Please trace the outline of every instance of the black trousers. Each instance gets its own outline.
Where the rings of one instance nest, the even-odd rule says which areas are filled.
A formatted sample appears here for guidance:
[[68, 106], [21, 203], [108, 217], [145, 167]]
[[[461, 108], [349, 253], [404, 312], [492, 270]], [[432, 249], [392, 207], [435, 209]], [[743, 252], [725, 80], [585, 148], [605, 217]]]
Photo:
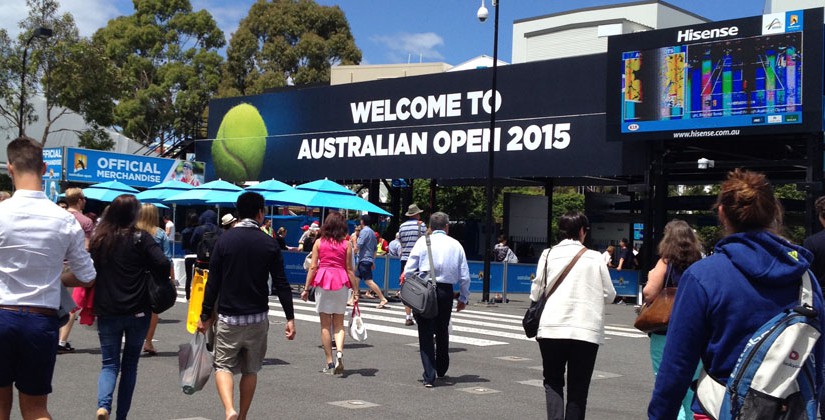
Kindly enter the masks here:
[[424, 384], [433, 384], [436, 377], [444, 377], [449, 367], [449, 339], [448, 328], [452, 312], [453, 288], [452, 284], [437, 283], [437, 294], [438, 314], [435, 318], [425, 319], [416, 314], [415, 318], [418, 330], [420, 354], [424, 370], [423, 378]]
[[[538, 339], [543, 364], [544, 384], [545, 389], [548, 420], [577, 420], [585, 418], [588, 393], [599, 345], [592, 343], [578, 340], [566, 339]], [[564, 402], [565, 371], [567, 369], [568, 393], [566, 408]]]

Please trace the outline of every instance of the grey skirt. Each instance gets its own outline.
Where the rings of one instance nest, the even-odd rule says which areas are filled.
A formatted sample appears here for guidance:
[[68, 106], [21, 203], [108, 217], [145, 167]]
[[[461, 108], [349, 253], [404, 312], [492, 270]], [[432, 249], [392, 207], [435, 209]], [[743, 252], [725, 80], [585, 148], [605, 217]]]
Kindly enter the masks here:
[[349, 287], [342, 287], [337, 290], [326, 290], [316, 286], [315, 290], [316, 312], [320, 313], [335, 314], [344, 314], [346, 310], [346, 306], [350, 291]]

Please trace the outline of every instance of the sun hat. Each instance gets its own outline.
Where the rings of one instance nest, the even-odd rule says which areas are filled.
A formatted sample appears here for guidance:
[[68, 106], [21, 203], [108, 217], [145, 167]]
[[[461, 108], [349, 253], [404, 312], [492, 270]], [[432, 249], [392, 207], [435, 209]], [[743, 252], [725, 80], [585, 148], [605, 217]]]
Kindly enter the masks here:
[[224, 215], [221, 219], [221, 225], [225, 227], [236, 221], [236, 218], [231, 214], [229, 213]]
[[418, 204], [413, 203], [408, 207], [408, 211], [404, 215], [410, 217], [419, 214], [423, 212], [417, 205]]

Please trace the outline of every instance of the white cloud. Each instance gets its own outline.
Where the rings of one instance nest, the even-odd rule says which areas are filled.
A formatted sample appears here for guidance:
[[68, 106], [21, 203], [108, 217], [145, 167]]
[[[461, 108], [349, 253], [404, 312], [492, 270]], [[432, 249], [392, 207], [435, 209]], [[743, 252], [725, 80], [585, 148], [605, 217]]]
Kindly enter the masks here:
[[[131, 13], [132, 8], [131, 3], [122, 1], [100, 0], [63, 0], [60, 5], [59, 13], [72, 13], [81, 36], [90, 36], [98, 29], [106, 25], [108, 20], [122, 14], [116, 4], [121, 3], [125, 13]], [[11, 37], [15, 37], [20, 33], [19, 22], [27, 17], [28, 11], [25, 0], [5, 0], [3, 7], [0, 7], [0, 28], [6, 29]]]
[[441, 61], [445, 58], [436, 48], [444, 45], [444, 41], [442, 37], [435, 33], [431, 32], [425, 33], [401, 33], [393, 35], [386, 35], [374, 36], [370, 38], [372, 42], [385, 46], [388, 49], [387, 56], [390, 62], [405, 62], [409, 61], [414, 62], [421, 60]]

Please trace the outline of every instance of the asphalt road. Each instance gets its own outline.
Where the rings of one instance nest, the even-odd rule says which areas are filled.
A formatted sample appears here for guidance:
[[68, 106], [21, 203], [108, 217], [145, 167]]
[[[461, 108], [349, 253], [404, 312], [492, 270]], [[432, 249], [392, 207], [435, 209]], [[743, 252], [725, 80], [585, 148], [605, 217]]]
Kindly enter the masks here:
[[[454, 418], [503, 419], [543, 418], [545, 414], [540, 355], [536, 343], [523, 337], [519, 319], [528, 305], [525, 296], [511, 296], [511, 303], [492, 306], [477, 304], [454, 316], [451, 350], [451, 365], [446, 381], [431, 389], [424, 388], [421, 381], [422, 368], [417, 347], [417, 329], [403, 325], [403, 310], [398, 302], [391, 304], [389, 309], [375, 310], [375, 301], [363, 300], [362, 311], [370, 335], [366, 343], [354, 343], [348, 336], [344, 351], [345, 373], [342, 377], [322, 375], [323, 352], [319, 345], [319, 326], [313, 305], [300, 302], [296, 295], [297, 338], [292, 342], [283, 338], [284, 319], [276, 299], [271, 300], [269, 348], [264, 368], [258, 375], [258, 386], [250, 415], [251, 419], [378, 418], [408, 418], [419, 419]], [[635, 315], [632, 306], [606, 305], [607, 342], [600, 349], [590, 392], [587, 416], [592, 419], [637, 419], [644, 418], [652, 384], [647, 338], [631, 327]], [[130, 417], [134, 419], [223, 419], [223, 411], [212, 377], [204, 390], [193, 395], [183, 395], [179, 384], [177, 355], [178, 345], [190, 341], [184, 322], [186, 306], [181, 289], [179, 303], [161, 317], [155, 344], [159, 356], [142, 358]], [[96, 409], [96, 392], [100, 361], [96, 332], [93, 328], [77, 324], [72, 332], [71, 341], [77, 352], [59, 355], [49, 403], [50, 410], [56, 419], [91, 419]], [[11, 418], [20, 418], [16, 402]]]

